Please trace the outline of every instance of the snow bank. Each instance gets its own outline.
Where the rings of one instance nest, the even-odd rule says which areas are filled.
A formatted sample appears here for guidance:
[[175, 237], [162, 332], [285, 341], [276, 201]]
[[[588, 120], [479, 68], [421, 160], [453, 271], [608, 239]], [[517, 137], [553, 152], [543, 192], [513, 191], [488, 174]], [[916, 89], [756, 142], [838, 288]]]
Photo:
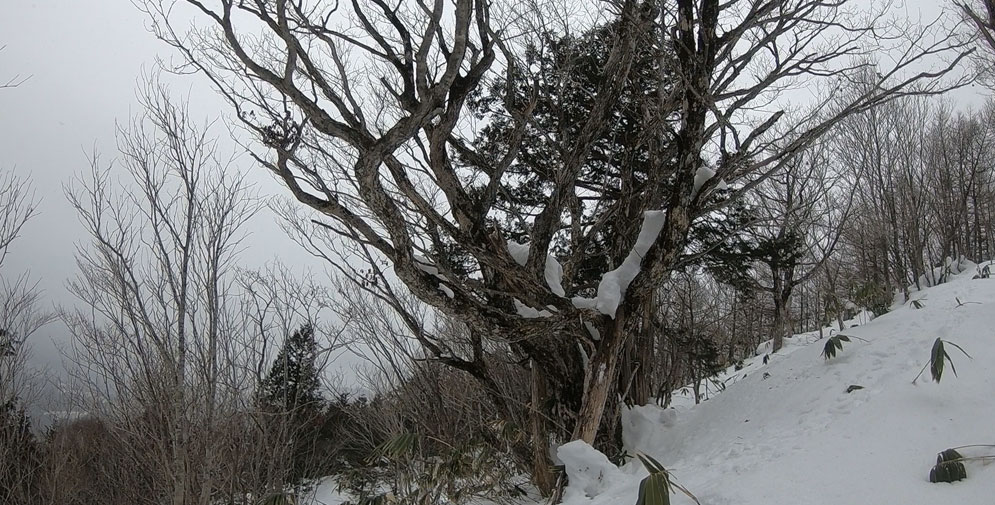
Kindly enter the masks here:
[[576, 440], [560, 446], [557, 450], [557, 457], [564, 467], [569, 477], [568, 486], [563, 490], [563, 503], [583, 503], [587, 500], [598, 497], [615, 482], [624, 479], [622, 472], [603, 454], [581, 440]]

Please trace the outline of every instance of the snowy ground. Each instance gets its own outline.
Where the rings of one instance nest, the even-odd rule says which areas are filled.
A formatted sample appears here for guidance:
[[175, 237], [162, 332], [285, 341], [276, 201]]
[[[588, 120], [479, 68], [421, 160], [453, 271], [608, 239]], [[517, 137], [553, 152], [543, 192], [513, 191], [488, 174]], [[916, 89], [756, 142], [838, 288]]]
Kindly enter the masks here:
[[[995, 443], [995, 279], [970, 280], [976, 270], [970, 267], [949, 282], [912, 295], [922, 303], [920, 310], [908, 303], [867, 324], [867, 315], [858, 316], [860, 324], [842, 333], [868, 340], [847, 342], [835, 358], [826, 362], [821, 355], [825, 340], [818, 340], [818, 332], [795, 336], [765, 366], [760, 355], [740, 370], [729, 369], [717, 378], [727, 385], [720, 395], [713, 386], [709, 399], [698, 406], [676, 394], [673, 408], [638, 407], [624, 417], [628, 453], [645, 453], [655, 458], [671, 471], [673, 478], [696, 495], [703, 505], [840, 504], [995, 504], [995, 465], [967, 462], [968, 479], [954, 484], [930, 484], [927, 477], [938, 452], [953, 446]], [[584, 443], [575, 442], [559, 448], [559, 457], [566, 464], [571, 483], [565, 493], [565, 505], [634, 505], [639, 482], [646, 474], [638, 461], [619, 468]], [[929, 359], [931, 347], [937, 336], [960, 345], [974, 357], [969, 359], [950, 348], [959, 377], [948, 368], [940, 384], [930, 382], [928, 370], [914, 386], [912, 380]], [[343, 500], [329, 484], [318, 492], [319, 503], [334, 505]], [[962, 450], [965, 456], [995, 454], [995, 449]], [[692, 501], [677, 493], [671, 498], [676, 505]], [[847, 394], [851, 384], [864, 387]]]
[[337, 487], [337, 483], [333, 478], [329, 477], [319, 484], [315, 491], [311, 501], [304, 501], [309, 505], [338, 505], [344, 502], [348, 499], [347, 495], [338, 492]]
[[[968, 479], [954, 484], [930, 484], [927, 475], [939, 451], [953, 446], [995, 443], [995, 279], [970, 280], [976, 270], [968, 269], [948, 283], [912, 295], [923, 302], [920, 310], [907, 304], [871, 322], [843, 331], [870, 342], [852, 341], [833, 359], [826, 362], [820, 354], [825, 340], [805, 346], [790, 346], [788, 353], [772, 355], [771, 360], [701, 405], [664, 410], [651, 406], [637, 408], [626, 417], [628, 451], [644, 452], [657, 459], [705, 505], [834, 504], [995, 504], [995, 465], [972, 462], [967, 464]], [[618, 469], [598, 463], [587, 447], [568, 447], [560, 449], [588, 454], [568, 473], [607, 476], [606, 483], [574, 478], [579, 485], [587, 484], [589, 493], [574, 489], [568, 505], [635, 504], [638, 482], [646, 474], [637, 461]], [[961, 345], [975, 359], [969, 359], [950, 349], [959, 377], [947, 370], [940, 384], [929, 382], [929, 371], [913, 386], [912, 380], [928, 360], [932, 344], [937, 336]], [[995, 449], [964, 450], [964, 455], [995, 454]], [[674, 495], [674, 504], [691, 503], [685, 496]], [[860, 385], [864, 388], [847, 394], [849, 385]]]

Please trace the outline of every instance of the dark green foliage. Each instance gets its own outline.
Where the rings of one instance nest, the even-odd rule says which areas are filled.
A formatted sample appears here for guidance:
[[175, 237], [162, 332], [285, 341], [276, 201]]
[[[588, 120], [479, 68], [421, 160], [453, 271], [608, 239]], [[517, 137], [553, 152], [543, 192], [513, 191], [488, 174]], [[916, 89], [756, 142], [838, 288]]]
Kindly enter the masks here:
[[[545, 203], [556, 183], [556, 173], [571, 157], [581, 128], [594, 113], [599, 90], [613, 77], [604, 73], [621, 23], [615, 21], [566, 38], [558, 33], [543, 33], [540, 44], [527, 48], [521, 64], [491, 86], [474, 94], [467, 103], [476, 116], [489, 120], [473, 143], [479, 157], [457, 148], [457, 160], [466, 167], [487, 173], [515, 149], [518, 121], [507, 111], [534, 108], [520, 140], [521, 149], [508, 167], [500, 190], [494, 195], [511, 216], [528, 213]], [[641, 35], [632, 68], [617, 100], [606, 110], [607, 119], [579, 170], [578, 190], [591, 196], [577, 208], [580, 226], [587, 228], [606, 215], [616, 216], [577, 244], [568, 244], [555, 237], [551, 247], [561, 252], [572, 246], [580, 249], [580, 260], [575, 266], [574, 276], [581, 289], [594, 287], [602, 273], [618, 265], [630, 249], [644, 209], [659, 208], [673, 190], [672, 160], [665, 159], [674, 151], [675, 129], [664, 126], [679, 119], [661, 99], [671, 93], [678, 78], [669, 73], [674, 53], [658, 26]], [[740, 231], [752, 218], [746, 205], [738, 201], [702, 217], [690, 231], [688, 252], [704, 254], [686, 262], [705, 265], [718, 279], [745, 290], [752, 246], [742, 242]], [[502, 227], [510, 231], [509, 238], [524, 242], [528, 232], [517, 219], [509, 217]], [[484, 187], [470, 189], [471, 198], [485, 197]], [[715, 191], [713, 198], [726, 199], [726, 191]]]
[[280, 412], [291, 412], [303, 409], [320, 409], [324, 401], [318, 391], [320, 384], [320, 378], [317, 366], [317, 345], [312, 324], [308, 324], [303, 326], [286, 340], [261, 385], [259, 394], [260, 402], [264, 408]]
[[[570, 156], [581, 127], [593, 114], [598, 92], [613, 76], [604, 74], [620, 24], [611, 22], [578, 35], [564, 37], [556, 33], [542, 33], [540, 45], [527, 48], [521, 65], [506, 78], [499, 79], [468, 101], [472, 111], [489, 121], [475, 141], [475, 148], [483, 157], [461, 157], [460, 162], [487, 173], [487, 165], [497, 165], [514, 146], [514, 132], [518, 124], [505, 109], [522, 109], [534, 99], [532, 114], [521, 140], [521, 148], [508, 170], [496, 199], [514, 215], [545, 203], [550, 191], [556, 184], [555, 175]], [[654, 102], [670, 91], [675, 80], [665, 73], [666, 65], [661, 70], [661, 62], [673, 57], [670, 48], [660, 44], [654, 33], [647, 33], [641, 41], [631, 72], [618, 100], [607, 111], [606, 127], [594, 141], [591, 153], [581, 167], [579, 185], [597, 195], [597, 204], [580, 208], [583, 226], [588, 226], [606, 212], [629, 218], [612, 220], [600, 233], [590, 235], [584, 242], [576, 245], [583, 252], [575, 274], [582, 285], [587, 280], [595, 281], [632, 245], [623, 243], [641, 219], [631, 210], [641, 208], [640, 199], [665, 197], [655, 185], [673, 183], [665, 177], [654, 182], [655, 172], [663, 161], [650, 156], [652, 143], [670, 144], [674, 136], [665, 129], [647, 127], [647, 121], [663, 122], [669, 119], [655, 117], [664, 109]], [[521, 228], [516, 220], [510, 219], [505, 225], [515, 240], [530, 230]], [[663, 146], [656, 146], [655, 152], [664, 152]]]
[[940, 452], [937, 456], [937, 464], [940, 464], [946, 462], [963, 459], [963, 456], [955, 449], [951, 448]]
[[671, 488], [668, 472], [661, 464], [651, 457], [641, 454], [637, 456], [650, 473], [650, 474], [640, 482], [638, 496], [636, 505], [669, 505]]
[[805, 235], [796, 230], [788, 229], [773, 237], [764, 237], [757, 241], [751, 254], [759, 260], [771, 266], [774, 271], [795, 266], [804, 257], [805, 241]]
[[317, 345], [313, 325], [306, 324], [287, 338], [263, 381], [257, 394], [261, 410], [270, 414], [264, 422], [277, 424], [285, 423], [288, 442], [293, 449], [287, 479], [289, 484], [299, 484], [309, 479], [325, 475], [331, 468], [335, 443], [330, 443], [336, 436], [329, 420], [335, 412], [324, 400], [319, 392], [321, 378], [317, 362]]
[[690, 368], [697, 371], [697, 375], [701, 377], [711, 377], [721, 372], [724, 368], [721, 354], [715, 342], [707, 337], [695, 333], [692, 328], [688, 331], [676, 333], [674, 337], [679, 343], [679, 348], [685, 352], [687, 363]]
[[966, 469], [963, 463], [958, 461], [953, 461], [935, 465], [930, 471], [929, 476], [930, 482], [934, 483], [943, 482], [950, 483], [965, 479], [967, 476]]
[[939, 453], [937, 457], [937, 462], [935, 466], [931, 468], [929, 475], [929, 481], [933, 483], [942, 482], [952, 483], [967, 478], [966, 469], [962, 461], [964, 459], [962, 455], [954, 449], [948, 449]]
[[[944, 362], [949, 356], [944, 349], [943, 342], [939, 337], [935, 341], [931, 351], [930, 364], [930, 369], [932, 380], [936, 382], [940, 382], [944, 368]], [[956, 370], [951, 360], [951, 367], [956, 377]]]
[[892, 302], [893, 297], [890, 288], [884, 284], [873, 282], [864, 282], [855, 287], [852, 295], [854, 303], [860, 307], [864, 307], [872, 311], [876, 317], [887, 313]]
[[670, 494], [675, 488], [700, 505], [698, 499], [684, 487], [671, 480], [669, 473], [656, 459], [644, 454], [636, 455], [650, 474], [640, 482], [636, 505], [670, 505]]
[[[758, 219], [755, 213], [745, 202], [737, 201], [728, 206], [721, 217], [703, 222], [701, 226], [692, 228], [689, 238], [693, 247], [709, 251], [699, 260], [708, 272], [719, 282], [734, 287], [741, 296], [748, 298], [753, 297], [755, 286], [753, 263], [761, 257], [762, 253], [753, 236], [742, 232]], [[721, 192], [717, 198], [725, 198]]]
[[848, 336], [840, 334], [830, 337], [825, 344], [822, 354], [825, 359], [828, 360], [835, 357], [838, 351], [842, 350], [843, 346], [843, 342], [850, 342], [851, 340]]
[[[340, 482], [357, 496], [356, 505], [388, 503], [408, 504], [467, 503], [471, 498], [496, 492], [513, 495], [516, 488], [511, 482], [515, 471], [509, 468], [495, 479], [494, 468], [507, 465], [506, 455], [485, 444], [450, 445], [412, 432], [401, 432], [378, 446], [368, 458], [368, 467], [355, 469], [340, 475]], [[384, 472], [377, 478], [370, 479], [371, 474], [378, 471]], [[383, 491], [385, 487], [389, 489], [389, 495]]]
[[[358, 498], [355, 505], [383, 505], [391, 503], [391, 501], [386, 493], [373, 496], [366, 496]], [[350, 505], [352, 502], [346, 502], [342, 505]]]
[[929, 362], [923, 368], [913, 381], [913, 385], [921, 375], [927, 366], [929, 367], [932, 380], [938, 383], [941, 381], [946, 362], [949, 362], [951, 369], [956, 377], [957, 373], [950, 355], [946, 351], [945, 344], [949, 344], [959, 350], [970, 359], [973, 359], [965, 350], [955, 343], [937, 338], [934, 342], [931, 350]]
[[416, 433], [403, 432], [390, 439], [377, 448], [371, 456], [371, 460], [382, 458], [393, 460], [404, 458], [414, 453], [418, 447], [419, 443], [419, 438]]

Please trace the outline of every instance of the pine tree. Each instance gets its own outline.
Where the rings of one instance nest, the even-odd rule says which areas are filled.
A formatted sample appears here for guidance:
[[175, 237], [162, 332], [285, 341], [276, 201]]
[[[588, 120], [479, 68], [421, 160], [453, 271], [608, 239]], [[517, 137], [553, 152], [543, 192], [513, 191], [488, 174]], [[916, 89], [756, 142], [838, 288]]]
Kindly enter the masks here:
[[307, 323], [287, 338], [257, 392], [257, 400], [261, 409], [275, 415], [267, 416], [269, 423], [278, 423], [277, 431], [283, 433], [290, 451], [286, 456], [287, 465], [283, 483], [295, 486], [306, 484], [308, 480], [325, 475], [334, 454], [326, 454], [319, 449], [327, 437], [323, 430], [328, 414], [326, 410], [327, 404], [319, 393], [320, 371], [317, 362], [317, 346], [313, 324]]
[[285, 341], [270, 370], [260, 386], [259, 397], [260, 403], [265, 409], [283, 412], [293, 412], [303, 409], [321, 410], [323, 400], [318, 390], [320, 382], [317, 360], [317, 347], [313, 325], [305, 324]]

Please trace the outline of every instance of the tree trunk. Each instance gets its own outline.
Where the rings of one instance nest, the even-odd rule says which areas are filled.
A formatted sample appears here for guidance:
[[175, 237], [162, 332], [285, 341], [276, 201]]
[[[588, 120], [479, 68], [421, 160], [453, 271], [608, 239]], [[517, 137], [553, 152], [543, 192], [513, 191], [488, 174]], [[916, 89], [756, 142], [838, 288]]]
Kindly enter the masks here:
[[606, 404], [610, 396], [616, 392], [618, 366], [627, 335], [625, 331], [626, 316], [623, 306], [619, 306], [609, 333], [603, 337], [602, 344], [590, 359], [585, 374], [585, 383], [584, 394], [572, 436], [573, 441], [579, 439], [593, 445], [600, 427]]
[[774, 275], [774, 286], [773, 295], [775, 307], [772, 341], [772, 352], [776, 352], [782, 348], [784, 337], [790, 333], [791, 329], [791, 324], [789, 308], [790, 296], [790, 284], [784, 281], [779, 271]]
[[637, 323], [632, 323], [635, 330], [626, 342], [618, 377], [619, 382], [618, 386], [623, 402], [627, 405], [645, 405], [649, 403], [652, 392], [652, 383], [653, 361], [655, 346], [655, 335], [652, 325], [653, 309], [653, 297], [651, 296], [642, 304], [642, 319]]
[[553, 492], [556, 485], [556, 480], [549, 459], [549, 432], [542, 407], [546, 401], [546, 385], [536, 362], [531, 360], [531, 398], [530, 421], [530, 435], [532, 450], [532, 482], [543, 496], [549, 497]]

